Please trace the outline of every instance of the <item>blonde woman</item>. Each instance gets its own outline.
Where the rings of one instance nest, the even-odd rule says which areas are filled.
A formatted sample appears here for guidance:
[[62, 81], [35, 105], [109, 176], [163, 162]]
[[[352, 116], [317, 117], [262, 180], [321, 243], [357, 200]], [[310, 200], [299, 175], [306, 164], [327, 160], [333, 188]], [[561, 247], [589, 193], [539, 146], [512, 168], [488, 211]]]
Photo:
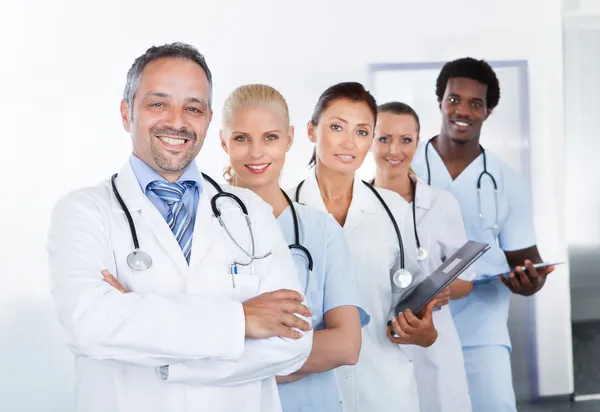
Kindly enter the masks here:
[[273, 88], [265, 85], [245, 85], [234, 90], [224, 103], [220, 137], [222, 146], [230, 158], [230, 165], [225, 174], [230, 183], [253, 191], [271, 206], [290, 247], [312, 316], [314, 335], [313, 350], [305, 365], [295, 374], [277, 378], [283, 412], [316, 411], [328, 412], [342, 411], [333, 369], [343, 365], [351, 365], [357, 362], [361, 345], [361, 325], [368, 323], [369, 317], [359, 306], [359, 296], [354, 268], [343, 231], [332, 216], [307, 206], [292, 202], [279, 185], [279, 179], [286, 155], [293, 142], [293, 128], [290, 124], [287, 104], [281, 94]]

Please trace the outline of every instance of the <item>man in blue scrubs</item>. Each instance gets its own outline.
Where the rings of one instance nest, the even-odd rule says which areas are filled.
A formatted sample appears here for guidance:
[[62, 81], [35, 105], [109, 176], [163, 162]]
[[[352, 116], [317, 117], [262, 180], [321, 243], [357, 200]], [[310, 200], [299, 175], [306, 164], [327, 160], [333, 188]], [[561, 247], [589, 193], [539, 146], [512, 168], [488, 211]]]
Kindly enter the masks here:
[[[536, 271], [532, 264], [543, 262], [536, 245], [529, 191], [523, 178], [498, 157], [482, 148], [480, 142], [482, 125], [499, 102], [500, 96], [499, 82], [493, 70], [485, 61], [465, 58], [446, 63], [438, 76], [436, 92], [443, 120], [440, 134], [419, 147], [412, 166], [418, 175], [433, 186], [450, 191], [459, 202], [469, 239], [490, 244], [491, 248], [477, 263], [477, 276], [473, 292], [467, 297], [450, 303], [463, 348], [470, 393], [474, 412], [516, 412], [510, 360], [510, 339], [507, 326], [510, 292], [528, 296], [540, 291], [553, 267]], [[518, 268], [507, 278], [496, 276], [511, 268]], [[479, 179], [481, 183], [480, 197], [477, 190]], [[497, 185], [497, 202], [494, 191]]]

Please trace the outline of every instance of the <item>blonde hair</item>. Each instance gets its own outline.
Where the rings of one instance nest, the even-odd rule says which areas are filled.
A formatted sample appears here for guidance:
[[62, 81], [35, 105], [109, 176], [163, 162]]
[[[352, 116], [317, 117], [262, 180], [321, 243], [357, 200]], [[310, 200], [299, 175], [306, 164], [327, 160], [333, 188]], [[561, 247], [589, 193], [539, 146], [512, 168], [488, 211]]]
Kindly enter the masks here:
[[[262, 84], [251, 84], [238, 87], [228, 96], [224, 103], [222, 113], [222, 127], [225, 128], [231, 121], [235, 110], [243, 108], [262, 106], [274, 106], [280, 108], [285, 119], [286, 124], [289, 126], [290, 122], [289, 111], [287, 103], [281, 93], [274, 88], [270, 86]], [[232, 168], [229, 164], [224, 171], [223, 176], [230, 185], [236, 186], [236, 178]]]
[[[397, 115], [407, 115], [413, 118], [416, 124], [417, 128], [417, 144], [419, 136], [421, 127], [419, 116], [412, 107], [405, 103], [399, 102], [389, 102], [378, 106], [378, 114], [385, 113], [389, 113]], [[413, 169], [409, 166], [408, 174], [416, 176], [416, 174]]]

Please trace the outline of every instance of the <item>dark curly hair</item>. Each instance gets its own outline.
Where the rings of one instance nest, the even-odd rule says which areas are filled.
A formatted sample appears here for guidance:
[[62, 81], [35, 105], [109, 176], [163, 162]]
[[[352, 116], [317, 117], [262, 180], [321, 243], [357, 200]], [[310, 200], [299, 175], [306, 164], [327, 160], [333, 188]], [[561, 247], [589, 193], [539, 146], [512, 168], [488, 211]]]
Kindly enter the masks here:
[[487, 86], [486, 105], [491, 110], [497, 106], [500, 98], [500, 86], [495, 72], [487, 62], [483, 60], [478, 60], [468, 57], [448, 62], [443, 67], [437, 79], [436, 88], [436, 94], [439, 102], [442, 101], [447, 85], [449, 79], [456, 78], [468, 78], [479, 82]]

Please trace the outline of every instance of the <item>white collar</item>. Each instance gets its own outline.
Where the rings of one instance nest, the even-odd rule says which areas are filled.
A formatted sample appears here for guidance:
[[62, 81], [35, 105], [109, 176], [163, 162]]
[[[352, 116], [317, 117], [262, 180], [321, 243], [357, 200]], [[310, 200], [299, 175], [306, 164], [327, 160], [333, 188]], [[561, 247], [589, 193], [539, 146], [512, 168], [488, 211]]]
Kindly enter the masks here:
[[433, 195], [433, 189], [429, 186], [420, 178], [416, 176], [416, 191], [414, 201], [417, 207], [423, 209], [429, 210], [431, 208]]
[[[352, 199], [350, 209], [356, 209], [362, 212], [373, 213], [378, 213], [382, 207], [375, 196], [359, 177], [355, 173], [353, 185]], [[312, 168], [309, 173], [301, 188], [294, 193], [294, 200], [314, 207], [323, 211], [327, 211], [326, 207], [321, 195], [316, 175], [316, 168]], [[296, 199], [296, 193], [300, 194]]]

